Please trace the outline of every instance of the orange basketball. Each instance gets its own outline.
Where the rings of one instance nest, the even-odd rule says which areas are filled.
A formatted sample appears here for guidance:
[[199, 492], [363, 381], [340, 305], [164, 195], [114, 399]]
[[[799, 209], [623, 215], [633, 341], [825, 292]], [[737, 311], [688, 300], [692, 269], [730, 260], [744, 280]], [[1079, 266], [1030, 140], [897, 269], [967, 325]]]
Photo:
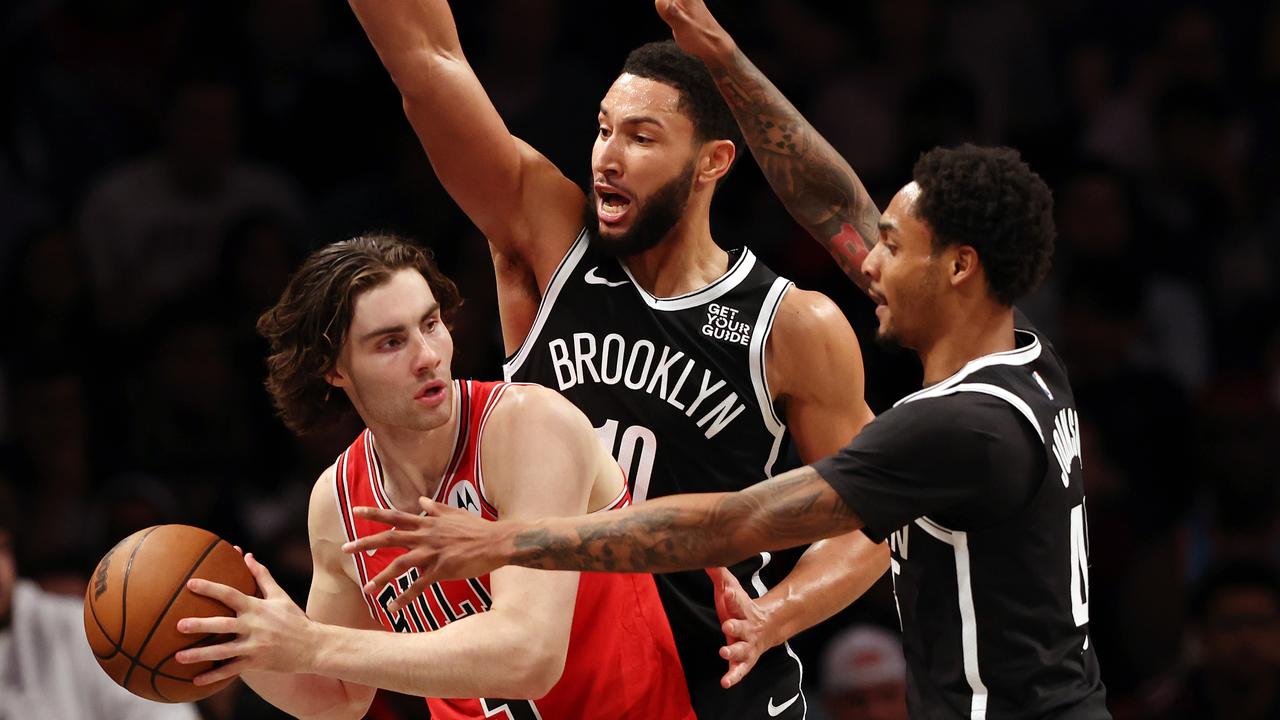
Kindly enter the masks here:
[[177, 651], [196, 646], [216, 644], [233, 639], [232, 635], [188, 634], [178, 632], [176, 625], [181, 618], [235, 614], [219, 601], [189, 592], [185, 582], [194, 576], [231, 586], [248, 595], [261, 595], [239, 551], [207, 530], [184, 525], [161, 525], [144, 529], [122, 540], [102, 558], [87, 586], [84, 603], [84, 623], [89, 643], [101, 667], [115, 682], [140, 697], [159, 702], [188, 702], [212, 695], [230, 683], [232, 679], [206, 686], [194, 686], [192, 678], [216, 667], [217, 663], [207, 662], [184, 665], [173, 659]]

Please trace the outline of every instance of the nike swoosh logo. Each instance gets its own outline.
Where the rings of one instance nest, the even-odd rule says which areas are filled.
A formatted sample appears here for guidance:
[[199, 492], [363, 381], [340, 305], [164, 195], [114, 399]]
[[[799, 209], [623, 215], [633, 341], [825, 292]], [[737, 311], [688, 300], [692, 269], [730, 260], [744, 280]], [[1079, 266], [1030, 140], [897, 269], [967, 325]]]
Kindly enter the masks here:
[[592, 268], [585, 274], [584, 279], [588, 284], [603, 285], [610, 287], [619, 287], [625, 285], [627, 281], [610, 281], [602, 277], [597, 274], [598, 266]]
[[372, 549], [367, 549], [365, 552], [367, 556], [372, 557], [377, 552], [377, 548], [370, 548]]
[[770, 697], [767, 707], [767, 711], [770, 717], [775, 717], [781, 714], [799, 699], [800, 696], [798, 692], [785, 702], [779, 706], [775, 706], [772, 697]]

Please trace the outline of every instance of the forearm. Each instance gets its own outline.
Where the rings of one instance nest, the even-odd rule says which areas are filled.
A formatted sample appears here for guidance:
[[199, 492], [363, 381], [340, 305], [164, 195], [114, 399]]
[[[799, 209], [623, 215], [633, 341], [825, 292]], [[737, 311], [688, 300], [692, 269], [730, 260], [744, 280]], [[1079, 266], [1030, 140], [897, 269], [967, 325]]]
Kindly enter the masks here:
[[412, 81], [423, 69], [423, 58], [456, 59], [461, 60], [463, 56], [453, 16], [446, 0], [349, 0], [350, 5], [383, 63], [403, 94], [417, 85]]
[[364, 717], [374, 693], [372, 687], [351, 686], [335, 678], [303, 673], [294, 674], [259, 671], [246, 671], [240, 676], [252, 690], [273, 706], [295, 717], [310, 720], [339, 720]]
[[552, 518], [512, 526], [500, 546], [499, 553], [503, 562], [534, 568], [623, 572], [670, 572], [730, 564], [761, 551], [793, 547], [859, 527], [858, 519], [811, 467], [804, 467], [737, 493], [689, 494], [656, 499], [624, 510], [572, 518]]
[[875, 544], [859, 530], [813, 544], [803, 555], [790, 573], [757, 602], [768, 618], [768, 644], [771, 648], [828, 619], [864, 594], [889, 568], [889, 551], [886, 543]]
[[423, 697], [473, 697], [536, 698], [545, 693], [558, 677], [563, 665], [562, 657], [558, 667], [545, 667], [556, 663], [538, 654], [555, 643], [556, 639], [535, 637], [537, 629], [526, 627], [493, 609], [447, 625], [439, 630], [422, 633], [397, 633], [355, 629], [331, 625], [320, 626], [313, 673]]
[[879, 211], [855, 172], [831, 145], [726, 36], [718, 44], [719, 52], [703, 58], [735, 117], [746, 141], [771, 187], [795, 220], [829, 252], [845, 273], [864, 291], [869, 283], [861, 269], [863, 261], [878, 238]]

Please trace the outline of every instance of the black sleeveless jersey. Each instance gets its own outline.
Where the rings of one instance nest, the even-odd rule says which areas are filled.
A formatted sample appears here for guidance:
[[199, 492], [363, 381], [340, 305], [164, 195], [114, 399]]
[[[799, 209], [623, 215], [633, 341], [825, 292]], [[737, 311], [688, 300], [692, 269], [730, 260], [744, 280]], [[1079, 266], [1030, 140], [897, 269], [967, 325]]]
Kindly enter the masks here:
[[1088, 548], [1079, 421], [1062, 360], [1019, 313], [1016, 349], [975, 359], [951, 377], [905, 398], [870, 424], [845, 450], [814, 465], [866, 523], [866, 533], [874, 539], [890, 538], [891, 566], [909, 671], [909, 705], [912, 718], [964, 718], [974, 720], [1008, 718], [1106, 718], [1105, 693], [1089, 631]]
[[[558, 390], [586, 414], [627, 475], [634, 502], [677, 493], [736, 491], [779, 472], [789, 435], [771, 400], [765, 372], [765, 349], [775, 314], [791, 283], [769, 270], [747, 249], [732, 251], [728, 270], [721, 278], [694, 292], [671, 298], [656, 298], [637, 284], [624, 264], [595, 250], [584, 230], [553, 274], [527, 338], [503, 367], [507, 380], [537, 383]], [[703, 571], [656, 576], [698, 717], [803, 717], [805, 701], [800, 689], [800, 662], [786, 645], [770, 651], [739, 686], [725, 692], [718, 683], [727, 666], [717, 653], [725, 640], [715, 613], [712, 583]], [[731, 568], [746, 590], [758, 596], [788, 572], [795, 559], [765, 553]]]

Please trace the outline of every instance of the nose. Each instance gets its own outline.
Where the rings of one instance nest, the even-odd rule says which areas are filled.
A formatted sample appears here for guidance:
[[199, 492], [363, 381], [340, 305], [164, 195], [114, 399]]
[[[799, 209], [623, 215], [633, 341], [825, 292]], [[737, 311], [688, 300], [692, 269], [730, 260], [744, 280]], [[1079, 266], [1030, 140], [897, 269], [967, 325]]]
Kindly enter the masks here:
[[594, 155], [593, 169], [597, 175], [608, 177], [616, 177], [620, 175], [622, 170], [621, 159], [621, 149], [616, 141], [617, 135], [613, 134], [606, 138], [597, 136]]
[[426, 335], [419, 331], [413, 337], [416, 351], [414, 356], [413, 369], [416, 375], [433, 372], [440, 364], [442, 356]]
[[880, 273], [880, 266], [882, 254], [883, 243], [877, 243], [871, 250], [864, 260], [861, 268], [863, 272], [870, 280], [874, 281], [878, 280]]

